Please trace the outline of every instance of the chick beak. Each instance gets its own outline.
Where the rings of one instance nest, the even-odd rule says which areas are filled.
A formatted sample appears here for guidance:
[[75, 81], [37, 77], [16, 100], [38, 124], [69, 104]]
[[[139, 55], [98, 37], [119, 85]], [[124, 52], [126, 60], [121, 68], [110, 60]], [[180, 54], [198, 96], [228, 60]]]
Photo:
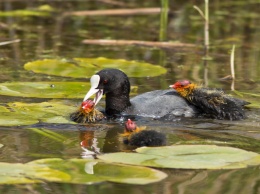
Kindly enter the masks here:
[[176, 89], [176, 87], [174, 83], [173, 85], [169, 85], [170, 88]]

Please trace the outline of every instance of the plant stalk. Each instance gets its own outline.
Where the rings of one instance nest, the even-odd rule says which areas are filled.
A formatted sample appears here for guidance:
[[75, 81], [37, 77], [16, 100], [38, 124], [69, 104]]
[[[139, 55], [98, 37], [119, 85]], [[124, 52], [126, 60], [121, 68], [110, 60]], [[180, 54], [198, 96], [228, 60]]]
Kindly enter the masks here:
[[232, 78], [231, 91], [234, 91], [235, 89], [234, 83], [235, 79], [235, 75], [234, 64], [235, 48], [235, 44], [234, 46], [233, 44], [231, 52], [230, 61], [231, 75]]
[[205, 0], [205, 15], [204, 32], [204, 50], [205, 48], [204, 53], [205, 57], [204, 62], [204, 81], [205, 86], [208, 86], [208, 63], [207, 59], [208, 61], [209, 45], [209, 15], [208, 0]]
[[168, 0], [161, 0], [161, 8], [160, 25], [160, 29], [159, 40], [161, 41], [165, 41], [167, 36], [167, 32], [168, 16], [168, 11], [169, 9], [168, 4], [169, 6]]

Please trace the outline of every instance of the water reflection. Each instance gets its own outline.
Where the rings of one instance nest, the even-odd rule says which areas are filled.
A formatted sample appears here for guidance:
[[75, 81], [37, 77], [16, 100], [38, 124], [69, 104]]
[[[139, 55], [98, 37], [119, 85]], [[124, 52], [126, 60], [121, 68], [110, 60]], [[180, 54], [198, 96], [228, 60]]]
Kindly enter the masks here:
[[85, 164], [85, 172], [88, 174], [94, 174], [94, 166], [99, 162], [94, 161], [93, 162], [89, 162]]
[[97, 138], [94, 137], [94, 131], [87, 131], [85, 132], [80, 132], [80, 141], [81, 139], [80, 145], [83, 151], [81, 154], [81, 157], [86, 159], [89, 158], [96, 158], [96, 154], [100, 154], [100, 148], [98, 146], [98, 142]]

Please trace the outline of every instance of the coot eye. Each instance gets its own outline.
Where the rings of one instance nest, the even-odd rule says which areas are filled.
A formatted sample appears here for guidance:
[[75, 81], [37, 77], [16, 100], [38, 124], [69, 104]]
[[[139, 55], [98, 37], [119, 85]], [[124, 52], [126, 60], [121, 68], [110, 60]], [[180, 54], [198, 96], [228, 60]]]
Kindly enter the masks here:
[[108, 82], [108, 80], [104, 80], [103, 83], [103, 84], [107, 84]]

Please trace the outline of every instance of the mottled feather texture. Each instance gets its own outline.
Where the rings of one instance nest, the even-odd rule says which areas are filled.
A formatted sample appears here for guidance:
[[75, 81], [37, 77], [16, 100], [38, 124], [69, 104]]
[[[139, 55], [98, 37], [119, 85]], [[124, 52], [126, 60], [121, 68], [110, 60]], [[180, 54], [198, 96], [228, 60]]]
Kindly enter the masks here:
[[240, 120], [245, 118], [245, 113], [243, 107], [249, 103], [243, 100], [238, 99], [231, 96], [227, 94], [221, 89], [210, 88], [206, 88], [200, 87], [187, 81], [180, 81], [173, 84], [173, 88], [177, 90], [178, 93], [186, 99], [192, 104], [199, 108], [203, 112], [205, 116], [218, 119], [236, 120]]

